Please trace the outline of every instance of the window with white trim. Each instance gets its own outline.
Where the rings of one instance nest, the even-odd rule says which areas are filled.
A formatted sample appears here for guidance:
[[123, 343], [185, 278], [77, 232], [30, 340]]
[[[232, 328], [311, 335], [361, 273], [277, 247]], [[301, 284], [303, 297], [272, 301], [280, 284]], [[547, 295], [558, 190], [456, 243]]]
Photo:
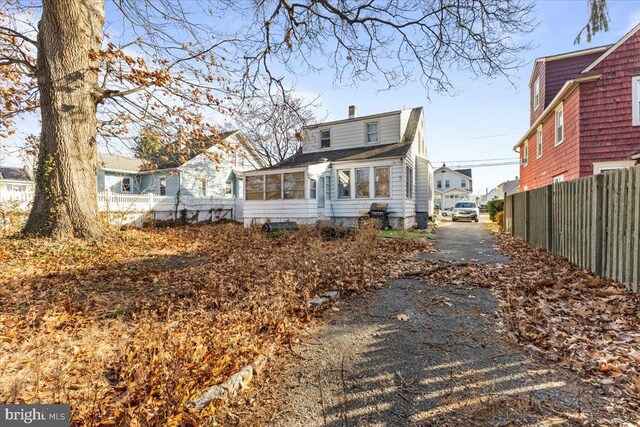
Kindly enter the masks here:
[[197, 194], [195, 194], [199, 197], [207, 197], [207, 179], [205, 178], [199, 178], [196, 183], [197, 185], [196, 190]]
[[305, 199], [305, 172], [292, 172], [290, 173], [283, 173], [283, 199]]
[[533, 91], [534, 92], [533, 97], [533, 102], [534, 110], [538, 108], [539, 104], [540, 92], [540, 84], [539, 77], [535, 79]]
[[265, 176], [265, 199], [269, 200], [282, 199], [282, 174], [271, 174]]
[[371, 123], [366, 123], [366, 142], [369, 143], [373, 143], [378, 142], [378, 122], [369, 122]]
[[438, 180], [437, 183], [437, 188], [440, 189], [442, 188], [442, 180]]
[[310, 179], [310, 199], [316, 199], [317, 197], [317, 180], [315, 179]]
[[159, 194], [163, 196], [166, 195], [166, 177], [167, 176], [163, 175], [159, 177]]
[[390, 171], [390, 167], [386, 166], [384, 167], [375, 167], [374, 170], [375, 197], [390, 197], [390, 179], [391, 175]]
[[528, 149], [528, 141], [524, 143], [523, 147], [522, 164], [525, 166], [529, 165], [528, 164], [528, 154], [529, 156]]
[[338, 178], [338, 195], [337, 193], [338, 199], [351, 198], [351, 170], [340, 170], [337, 172]]
[[259, 175], [257, 176], [246, 176], [246, 200], [264, 200], [264, 175]]
[[330, 134], [331, 134], [329, 129], [323, 129], [325, 130], [320, 130], [320, 148], [330, 148], [331, 143], [330, 139]]
[[537, 149], [537, 158], [538, 158], [542, 157], [543, 151], [543, 131], [542, 126], [539, 126], [537, 130], [537, 134], [536, 138], [537, 144], [536, 143]]
[[553, 181], [555, 183], [559, 183], [564, 182], [564, 175], [559, 175], [555, 177], [554, 176]]
[[633, 101], [632, 110], [632, 126], [640, 126], [640, 76], [633, 76], [632, 79], [632, 103]]
[[445, 180], [445, 188], [450, 188], [450, 182], [449, 180]]
[[413, 197], [414, 183], [413, 185], [414, 177], [413, 168], [407, 164], [406, 169], [406, 198], [410, 199], [414, 198]]
[[121, 191], [124, 193], [128, 193], [132, 192], [131, 177], [123, 177], [122, 181], [121, 182]]
[[370, 192], [370, 168], [364, 168], [362, 169], [355, 169], [355, 194], [356, 198], [369, 198]]
[[556, 146], [562, 143], [564, 138], [564, 123], [563, 106], [562, 103], [555, 113], [555, 144]]

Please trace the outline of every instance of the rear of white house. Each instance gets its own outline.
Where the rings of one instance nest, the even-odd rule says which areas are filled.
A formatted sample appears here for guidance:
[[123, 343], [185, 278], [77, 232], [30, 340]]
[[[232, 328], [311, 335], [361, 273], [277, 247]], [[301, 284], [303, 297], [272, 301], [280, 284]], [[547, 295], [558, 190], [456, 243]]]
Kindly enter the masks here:
[[275, 166], [245, 173], [244, 226], [269, 222], [294, 221], [300, 224], [311, 224], [322, 221], [354, 226], [360, 217], [367, 216], [372, 203], [387, 203], [391, 226], [395, 228], [409, 228], [416, 224], [417, 216], [427, 217], [433, 210], [433, 171], [428, 161], [424, 128], [423, 107], [358, 117], [352, 105], [348, 119], [319, 124], [304, 129], [302, 148], [300, 152]]

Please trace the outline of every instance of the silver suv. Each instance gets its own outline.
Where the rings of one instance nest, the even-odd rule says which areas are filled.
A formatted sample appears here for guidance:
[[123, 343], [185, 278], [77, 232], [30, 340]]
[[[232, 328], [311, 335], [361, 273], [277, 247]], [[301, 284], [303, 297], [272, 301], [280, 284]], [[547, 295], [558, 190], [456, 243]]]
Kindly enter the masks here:
[[452, 212], [452, 221], [456, 222], [457, 221], [463, 219], [474, 220], [472, 221], [479, 222], [479, 210], [477, 206], [476, 202], [468, 201], [462, 201], [456, 203], [454, 208]]

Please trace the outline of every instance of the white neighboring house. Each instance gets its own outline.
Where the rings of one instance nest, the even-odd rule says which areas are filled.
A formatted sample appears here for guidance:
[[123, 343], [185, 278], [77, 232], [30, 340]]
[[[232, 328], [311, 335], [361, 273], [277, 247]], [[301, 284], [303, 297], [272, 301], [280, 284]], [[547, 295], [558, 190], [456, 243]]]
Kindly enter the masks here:
[[520, 181], [517, 176], [514, 180], [510, 180], [500, 183], [497, 187], [498, 193], [496, 198], [503, 199], [507, 196], [517, 193], [519, 190], [519, 185]]
[[272, 167], [245, 173], [246, 191], [244, 210], [244, 223], [246, 227], [256, 223], [294, 221], [300, 224], [312, 224], [322, 220], [355, 227], [360, 217], [367, 216], [372, 203], [387, 203], [391, 227], [408, 228], [415, 224], [417, 215], [425, 219], [433, 212], [433, 171], [428, 161], [424, 127], [424, 113], [422, 107], [357, 117], [355, 106], [349, 106], [349, 119], [328, 122], [304, 128], [301, 152]]
[[435, 191], [435, 203], [442, 210], [454, 207], [457, 202], [465, 200], [470, 201], [475, 201], [475, 196], [471, 193], [473, 192], [472, 177], [472, 173], [471, 169], [460, 169], [454, 170], [444, 165], [434, 171]]
[[16, 167], [0, 166], [0, 191], [15, 192], [30, 192], [34, 190], [34, 183], [29, 173], [26, 168]]

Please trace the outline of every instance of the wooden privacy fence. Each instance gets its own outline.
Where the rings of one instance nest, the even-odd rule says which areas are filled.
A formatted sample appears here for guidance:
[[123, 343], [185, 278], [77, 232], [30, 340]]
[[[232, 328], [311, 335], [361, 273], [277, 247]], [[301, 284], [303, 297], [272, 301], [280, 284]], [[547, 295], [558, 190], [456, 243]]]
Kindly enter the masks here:
[[504, 228], [513, 235], [565, 257], [574, 264], [607, 278], [615, 280], [637, 293], [640, 282], [640, 165], [566, 182], [556, 183], [537, 189], [514, 194], [505, 198]]

